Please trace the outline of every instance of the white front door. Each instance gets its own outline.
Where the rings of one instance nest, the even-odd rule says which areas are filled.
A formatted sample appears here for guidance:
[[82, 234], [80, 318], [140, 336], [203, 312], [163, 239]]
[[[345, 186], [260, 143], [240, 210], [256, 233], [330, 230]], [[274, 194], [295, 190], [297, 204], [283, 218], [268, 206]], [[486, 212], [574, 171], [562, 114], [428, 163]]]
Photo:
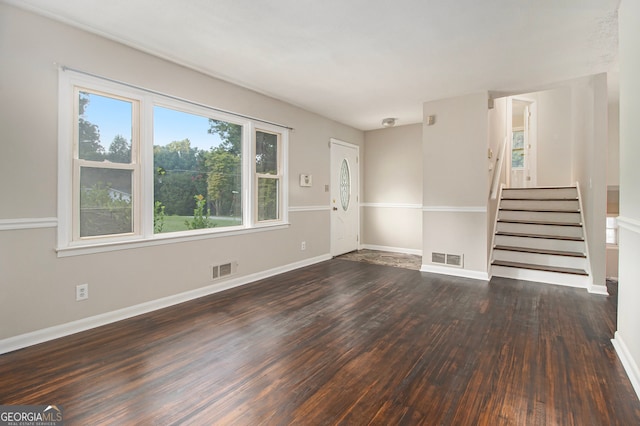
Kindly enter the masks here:
[[358, 249], [359, 231], [359, 147], [336, 139], [331, 139], [330, 149], [331, 153], [331, 177], [330, 181], [331, 209], [331, 255], [336, 256]]

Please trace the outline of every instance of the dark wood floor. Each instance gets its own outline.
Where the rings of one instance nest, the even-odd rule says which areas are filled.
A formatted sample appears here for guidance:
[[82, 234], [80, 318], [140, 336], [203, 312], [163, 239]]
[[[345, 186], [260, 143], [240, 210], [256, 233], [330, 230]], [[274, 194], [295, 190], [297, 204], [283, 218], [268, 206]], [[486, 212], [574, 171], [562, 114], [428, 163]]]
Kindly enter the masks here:
[[640, 425], [640, 404], [610, 342], [615, 328], [615, 297], [592, 296], [581, 290], [495, 278], [491, 283], [421, 273], [416, 271], [336, 259], [142, 316], [0, 356], [0, 404], [57, 404], [63, 406], [66, 424], [136, 424], [331, 425], [335, 424], [520, 425]]

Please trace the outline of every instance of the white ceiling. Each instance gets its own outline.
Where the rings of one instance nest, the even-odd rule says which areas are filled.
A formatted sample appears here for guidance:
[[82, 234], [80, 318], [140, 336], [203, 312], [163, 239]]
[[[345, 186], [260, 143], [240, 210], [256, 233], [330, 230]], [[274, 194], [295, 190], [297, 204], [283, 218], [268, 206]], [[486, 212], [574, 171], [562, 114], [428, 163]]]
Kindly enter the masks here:
[[422, 102], [484, 90], [503, 92], [530, 92], [553, 83], [587, 75], [615, 70], [617, 66], [617, 10], [620, 0], [206, 0], [5, 0], [10, 3], [71, 24], [293, 104], [363, 130], [379, 128], [384, 117], [398, 117], [398, 125], [421, 122]]

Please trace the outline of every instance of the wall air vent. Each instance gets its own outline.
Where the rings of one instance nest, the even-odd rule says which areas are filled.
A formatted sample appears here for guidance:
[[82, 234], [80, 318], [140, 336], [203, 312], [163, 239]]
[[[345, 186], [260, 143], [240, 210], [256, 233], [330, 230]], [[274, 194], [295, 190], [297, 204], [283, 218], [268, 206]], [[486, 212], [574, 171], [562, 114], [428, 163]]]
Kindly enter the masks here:
[[232, 267], [231, 263], [226, 263], [219, 266], [220, 277], [231, 275], [232, 271]]
[[446, 264], [450, 266], [462, 267], [463, 265], [463, 256], [461, 255], [451, 254], [447, 254], [446, 257]]
[[446, 262], [446, 254], [442, 253], [440, 253], [432, 252], [432, 263], [438, 263], [445, 264]]
[[217, 265], [212, 265], [210, 269], [210, 274], [211, 280], [215, 280], [219, 279], [235, 274], [237, 271], [238, 261], [231, 261], [233, 262], [228, 262]]
[[463, 267], [463, 255], [432, 252], [431, 262], [445, 265], [450, 266], [459, 267]]

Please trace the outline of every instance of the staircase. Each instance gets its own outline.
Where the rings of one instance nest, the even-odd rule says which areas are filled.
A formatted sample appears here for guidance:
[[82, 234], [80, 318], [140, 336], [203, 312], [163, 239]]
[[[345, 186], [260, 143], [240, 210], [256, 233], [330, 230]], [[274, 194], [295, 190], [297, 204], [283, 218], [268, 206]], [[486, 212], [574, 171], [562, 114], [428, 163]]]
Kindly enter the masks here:
[[578, 191], [576, 187], [554, 187], [552, 188], [515, 188], [503, 189], [497, 217], [491, 261], [491, 274], [495, 276], [587, 288], [589, 283], [589, 271], [586, 246]]

